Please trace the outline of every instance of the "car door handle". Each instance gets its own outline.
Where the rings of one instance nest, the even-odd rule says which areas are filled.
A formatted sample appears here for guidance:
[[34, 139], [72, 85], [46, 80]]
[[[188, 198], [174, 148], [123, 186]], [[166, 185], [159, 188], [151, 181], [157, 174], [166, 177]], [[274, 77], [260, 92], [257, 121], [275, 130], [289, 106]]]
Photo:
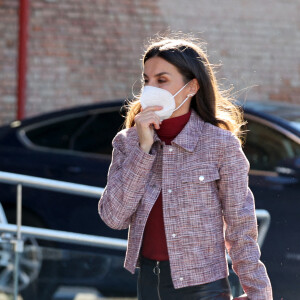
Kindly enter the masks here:
[[77, 174], [82, 172], [82, 171], [81, 167], [75, 166], [69, 166], [68, 168], [67, 166], [67, 171], [71, 173]]

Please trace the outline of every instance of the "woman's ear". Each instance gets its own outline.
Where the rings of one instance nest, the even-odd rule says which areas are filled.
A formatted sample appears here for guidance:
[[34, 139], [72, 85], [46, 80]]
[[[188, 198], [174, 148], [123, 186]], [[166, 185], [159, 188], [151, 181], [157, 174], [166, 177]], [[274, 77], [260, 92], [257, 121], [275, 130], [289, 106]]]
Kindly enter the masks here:
[[192, 79], [190, 86], [190, 90], [189, 94], [191, 94], [195, 95], [199, 89], [200, 88], [199, 85], [198, 81], [195, 77], [194, 79]]

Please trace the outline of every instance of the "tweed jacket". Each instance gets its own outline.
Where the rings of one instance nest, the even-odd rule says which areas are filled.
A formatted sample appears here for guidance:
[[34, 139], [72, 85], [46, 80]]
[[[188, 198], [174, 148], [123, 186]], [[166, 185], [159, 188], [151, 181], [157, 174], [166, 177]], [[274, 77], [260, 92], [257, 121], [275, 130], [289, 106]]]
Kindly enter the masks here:
[[229, 272], [225, 249], [231, 257], [233, 269], [238, 276], [244, 290], [251, 300], [273, 300], [271, 284], [264, 264], [260, 260], [260, 249], [257, 243], [258, 232], [255, 211], [254, 196], [248, 185], [248, 174], [250, 166], [237, 137], [229, 131], [206, 122], [192, 109], [191, 118], [169, 146], [161, 141], [154, 129], [154, 142], [149, 153], [144, 152], [140, 147], [136, 127], [120, 130], [112, 141], [113, 149], [112, 158], [107, 177], [107, 183], [98, 204], [99, 215], [108, 226], [114, 229], [125, 229], [129, 227], [127, 248], [124, 267], [132, 273], [140, 266], [140, 249], [147, 218], [162, 189], [164, 223], [173, 284], [175, 289], [214, 281], [228, 276]]

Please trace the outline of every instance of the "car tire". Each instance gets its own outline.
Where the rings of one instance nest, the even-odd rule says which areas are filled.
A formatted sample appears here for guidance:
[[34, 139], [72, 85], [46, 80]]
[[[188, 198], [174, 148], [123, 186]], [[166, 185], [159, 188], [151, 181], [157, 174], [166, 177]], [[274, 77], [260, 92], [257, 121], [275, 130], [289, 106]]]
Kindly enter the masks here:
[[[45, 300], [51, 300], [58, 286], [58, 282], [55, 281], [56, 275], [56, 268], [54, 263], [47, 263], [43, 262], [42, 247], [52, 247], [54, 242], [42, 241], [38, 243], [36, 239], [32, 238], [24, 238], [24, 250], [20, 257], [20, 269], [25, 273], [19, 276], [19, 292], [24, 300], [30, 300], [34, 299]], [[46, 228], [45, 224], [37, 217], [31, 213], [23, 210], [22, 219], [22, 225], [31, 226], [41, 228]], [[7, 219], [10, 224], [16, 224], [16, 212], [13, 208], [5, 211]], [[13, 293], [9, 289], [13, 288], [11, 284], [9, 288], [4, 292]], [[24, 285], [24, 278], [28, 281]], [[12, 255], [14, 253], [10, 251]], [[20, 278], [23, 276], [23, 279]]]

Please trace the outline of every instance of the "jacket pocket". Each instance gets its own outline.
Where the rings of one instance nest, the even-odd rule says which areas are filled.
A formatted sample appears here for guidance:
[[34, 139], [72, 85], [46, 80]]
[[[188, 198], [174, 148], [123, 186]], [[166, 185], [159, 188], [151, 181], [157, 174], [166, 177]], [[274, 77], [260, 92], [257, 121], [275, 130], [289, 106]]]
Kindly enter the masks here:
[[193, 168], [189, 168], [182, 170], [181, 175], [181, 179], [182, 183], [186, 183], [195, 182], [201, 184], [203, 184], [220, 179], [220, 175], [216, 166], [214, 165], [204, 165], [202, 164], [198, 166], [193, 166]]
[[212, 164], [202, 165], [196, 166], [192, 166], [192, 168], [187, 167], [187, 168], [181, 171], [180, 175], [182, 198], [182, 205], [188, 209], [189, 205], [191, 210], [196, 209], [205, 209], [220, 207], [220, 203], [219, 198], [217, 185], [216, 181], [221, 178], [220, 177], [217, 166]]

